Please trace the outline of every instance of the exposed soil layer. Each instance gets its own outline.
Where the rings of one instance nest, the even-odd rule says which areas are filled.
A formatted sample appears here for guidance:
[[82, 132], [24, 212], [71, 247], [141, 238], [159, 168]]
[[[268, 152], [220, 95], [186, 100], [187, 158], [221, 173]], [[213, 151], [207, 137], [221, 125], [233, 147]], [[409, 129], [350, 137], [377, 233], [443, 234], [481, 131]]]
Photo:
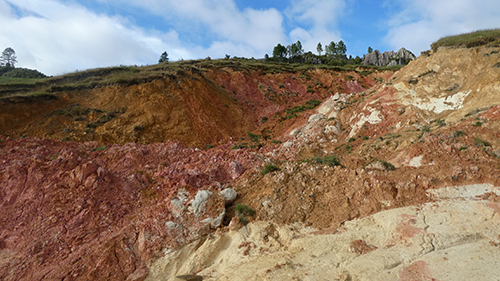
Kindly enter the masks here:
[[[30, 96], [23, 95], [0, 99], [0, 280], [145, 280], [154, 261], [195, 241], [193, 253], [204, 244], [214, 231], [236, 230], [249, 221], [267, 221], [279, 225], [299, 223], [314, 228], [317, 235], [342, 231], [347, 221], [400, 207], [419, 205], [440, 199], [429, 195], [436, 188], [480, 183], [500, 187], [500, 105], [497, 61], [498, 49], [481, 47], [470, 49], [443, 49], [418, 59], [394, 74], [390, 72], [311, 70], [296, 72], [268, 73], [259, 68], [223, 67], [191, 68], [143, 82], [58, 91], [48, 95]], [[401, 276], [432, 276], [433, 263], [416, 261], [401, 266]], [[352, 245], [354, 253], [365, 255], [378, 251], [358, 237]], [[397, 231], [410, 240], [415, 230], [408, 219]], [[256, 211], [236, 215], [237, 204], [245, 204]], [[180, 265], [175, 267], [203, 270], [202, 266]], [[494, 200], [486, 206], [498, 208]], [[287, 264], [280, 261], [274, 271]], [[249, 253], [252, 245], [244, 244]]]
[[265, 74], [262, 69], [247, 70], [238, 67], [212, 68], [199, 69], [192, 67], [150, 82], [129, 85], [119, 84], [89, 89], [58, 92], [48, 95], [4, 98], [0, 100], [0, 132], [9, 137], [34, 136], [58, 140], [85, 141], [97, 141], [104, 144], [123, 144], [132, 142], [145, 144], [177, 140], [202, 149], [226, 143], [232, 139], [238, 139], [247, 136], [247, 132], [257, 130], [262, 123], [262, 117], [270, 119], [288, 109], [312, 99], [323, 100], [334, 92], [351, 93], [361, 91], [390, 76], [393, 71], [353, 71], [311, 70], [294, 73]]

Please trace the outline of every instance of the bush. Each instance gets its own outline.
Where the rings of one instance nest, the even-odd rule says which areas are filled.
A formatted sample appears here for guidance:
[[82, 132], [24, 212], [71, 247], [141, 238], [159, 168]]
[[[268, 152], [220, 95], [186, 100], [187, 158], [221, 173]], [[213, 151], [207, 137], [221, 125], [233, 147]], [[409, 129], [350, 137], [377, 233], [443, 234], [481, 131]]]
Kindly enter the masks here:
[[273, 171], [278, 171], [281, 169], [275, 165], [271, 164], [266, 164], [261, 172], [261, 175], [266, 175], [264, 174], [275, 172]]
[[329, 155], [331, 156], [326, 156], [322, 158], [321, 157], [317, 157], [310, 159], [302, 161], [303, 162], [311, 163], [315, 164], [326, 165], [332, 167], [338, 166], [343, 167], [338, 159], [338, 158], [333, 155]]
[[234, 207], [236, 215], [239, 217], [240, 222], [245, 225], [248, 223], [248, 216], [253, 216], [255, 213], [255, 211], [245, 204], [239, 204]]
[[491, 146], [491, 143], [490, 143], [486, 141], [476, 137], [473, 142], [475, 146], [480, 147], [487, 146]]

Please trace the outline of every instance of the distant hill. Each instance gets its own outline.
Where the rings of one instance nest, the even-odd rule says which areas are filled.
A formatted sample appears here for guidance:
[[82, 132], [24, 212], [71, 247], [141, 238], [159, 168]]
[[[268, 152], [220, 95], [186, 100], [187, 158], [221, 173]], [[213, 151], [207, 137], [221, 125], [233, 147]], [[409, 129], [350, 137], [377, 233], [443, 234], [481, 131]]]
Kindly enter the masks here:
[[29, 69], [25, 68], [16, 68], [8, 66], [3, 66], [5, 67], [0, 67], [0, 76], [14, 78], [43, 78], [47, 77], [46, 75], [36, 70]]

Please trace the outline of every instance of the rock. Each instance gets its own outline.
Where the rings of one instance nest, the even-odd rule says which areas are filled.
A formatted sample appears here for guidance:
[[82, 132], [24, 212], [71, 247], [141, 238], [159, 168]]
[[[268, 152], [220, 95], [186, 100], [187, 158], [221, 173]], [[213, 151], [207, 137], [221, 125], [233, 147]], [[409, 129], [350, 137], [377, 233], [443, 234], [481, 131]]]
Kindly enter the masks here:
[[301, 131], [299, 129], [293, 129], [290, 133], [289, 135], [291, 136], [295, 136]]
[[339, 127], [341, 127], [337, 124], [335, 125], [329, 125], [325, 126], [324, 132], [327, 133], [332, 133], [336, 135], [339, 135], [341, 132]]
[[199, 215], [203, 212], [203, 209], [206, 203], [210, 198], [212, 194], [212, 192], [205, 190], [199, 190], [192, 202], [191, 203], [191, 207], [194, 214]]
[[394, 168], [394, 166], [387, 162], [383, 161], [376, 161], [366, 166], [365, 169], [370, 170], [377, 170], [384, 171], [393, 170]]
[[323, 114], [319, 113], [318, 114], [314, 114], [309, 117], [308, 121], [309, 123], [313, 123], [317, 122], [323, 118], [324, 116]]
[[237, 160], [230, 163], [230, 168], [229, 170], [231, 179], [235, 179], [242, 175], [243, 174], [245, 170], [239, 161], [238, 162]]
[[497, 151], [493, 151], [493, 155], [498, 158], [500, 158], [500, 150], [495, 150]]
[[327, 118], [328, 120], [337, 118], [339, 112], [336, 110], [332, 110], [327, 116]]
[[223, 196], [225, 204], [229, 204], [233, 202], [236, 198], [237, 196], [237, 192], [231, 188], [226, 188], [220, 192], [220, 195]]
[[351, 242], [348, 249], [349, 252], [356, 253], [362, 255], [377, 249], [377, 247], [372, 245], [368, 245], [365, 240], [355, 240]]
[[180, 229], [181, 227], [180, 225], [174, 222], [170, 221], [166, 222], [166, 227], [171, 230], [176, 229]]
[[336, 103], [336, 100], [339, 98], [335, 99], [334, 100], [334, 96], [331, 96], [331, 97], [321, 104], [317, 109], [317, 113], [321, 114], [326, 115], [332, 110]]
[[147, 267], [141, 267], [133, 271], [135, 272], [131, 274], [127, 277], [126, 281], [143, 281], [148, 277], [149, 273]]
[[416, 57], [414, 54], [404, 48], [402, 48], [396, 52], [392, 51], [382, 53], [378, 50], [364, 56], [363, 65], [389, 66], [400, 65], [406, 65], [410, 60], [414, 60]]

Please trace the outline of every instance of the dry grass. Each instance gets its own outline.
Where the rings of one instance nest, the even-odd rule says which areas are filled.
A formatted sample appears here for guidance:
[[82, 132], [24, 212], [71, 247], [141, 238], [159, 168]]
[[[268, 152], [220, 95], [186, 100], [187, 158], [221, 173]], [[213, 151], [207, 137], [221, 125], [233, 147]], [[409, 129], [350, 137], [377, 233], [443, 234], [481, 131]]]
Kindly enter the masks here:
[[435, 51], [440, 47], [465, 47], [467, 48], [479, 46], [491, 44], [497, 45], [500, 44], [500, 29], [491, 29], [487, 30], [481, 30], [469, 33], [452, 36], [445, 37], [431, 44], [431, 48]]

